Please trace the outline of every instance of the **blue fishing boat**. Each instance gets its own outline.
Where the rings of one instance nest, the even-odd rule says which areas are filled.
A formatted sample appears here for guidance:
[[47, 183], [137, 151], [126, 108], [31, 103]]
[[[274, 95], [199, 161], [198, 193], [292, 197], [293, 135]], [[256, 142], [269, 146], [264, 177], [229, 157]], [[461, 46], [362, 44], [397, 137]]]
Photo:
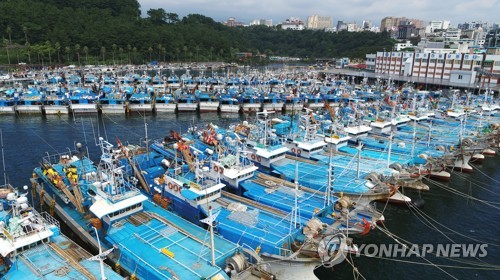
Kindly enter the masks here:
[[175, 112], [177, 107], [174, 96], [170, 93], [158, 91], [155, 95], [155, 102], [154, 106], [155, 108], [155, 112]]
[[153, 111], [153, 104], [151, 96], [151, 94], [148, 89], [147, 91], [142, 90], [140, 91], [132, 94], [128, 100], [127, 109], [126, 109], [128, 113], [152, 113]]
[[235, 98], [231, 95], [224, 95], [219, 98], [219, 106], [218, 110], [222, 113], [238, 113], [240, 110], [240, 105], [238, 99]]
[[43, 110], [42, 109], [43, 102], [45, 98], [45, 94], [41, 93], [35, 88], [28, 88], [26, 92], [21, 96], [16, 107], [16, 113], [21, 114], [42, 114]]
[[214, 95], [204, 91], [195, 90], [195, 94], [199, 104], [199, 109], [200, 113], [207, 112], [216, 112], [219, 108], [220, 102]]
[[14, 98], [6, 96], [0, 96], [0, 114], [15, 114], [16, 103], [17, 103]]
[[[152, 198], [156, 202], [151, 201], [134, 186], [138, 179], [127, 176], [123, 166], [119, 165], [120, 155], [126, 158], [130, 148], [119, 144], [118, 149], [100, 137], [99, 142], [102, 150], [101, 161], [98, 167], [80, 151], [54, 155], [45, 158], [41, 167], [35, 168], [34, 172], [37, 177], [33, 181], [40, 192], [43, 186], [43, 197], [50, 201], [55, 198], [56, 211], [67, 225], [89, 245], [95, 248], [97, 240], [101, 240], [106, 249], [114, 248], [118, 251], [112, 261], [131, 275], [141, 279], [196, 279], [200, 278], [211, 279], [229, 279], [225, 271], [236, 274], [249, 267], [244, 258], [240, 247], [218, 236], [208, 236], [206, 231], [165, 210], [172, 202], [166, 199]], [[142, 185], [145, 194], [155, 191], [146, 185]], [[98, 229], [89, 231], [89, 226]]]
[[[99, 105], [100, 109], [103, 114], [123, 114], [125, 113], [126, 101], [123, 94], [117, 92], [117, 93], [109, 91], [105, 95], [105, 96], [100, 98], [99, 101]], [[104, 86], [103, 90], [108, 87]]]
[[177, 91], [176, 93], [177, 107], [177, 112], [193, 112], [198, 110], [199, 106], [199, 102], [195, 95], [193, 94], [186, 93]]
[[[264, 259], [269, 261], [270, 271], [278, 277], [289, 279], [299, 276], [309, 279], [313, 276], [314, 268], [322, 264], [322, 260], [318, 255], [318, 246], [323, 238], [333, 237], [338, 239], [333, 249], [324, 264], [330, 266], [337, 264], [344, 260], [346, 253], [356, 249], [348, 246], [346, 237], [337, 229], [332, 228], [315, 219], [308, 222], [299, 217], [297, 207], [293, 213], [288, 213], [230, 193], [222, 190], [225, 186], [220, 180], [221, 166], [208, 160], [202, 160], [201, 153], [192, 153], [186, 141], [178, 136], [173, 143], [158, 143], [152, 146], [157, 152], [154, 154], [140, 155], [134, 158], [134, 162], [143, 172], [146, 184], [151, 184], [157, 195], [169, 198], [171, 202], [170, 209], [194, 223], [199, 222], [200, 217], [209, 217], [212, 210], [216, 214], [215, 218], [217, 233], [229, 240], [245, 245]], [[171, 160], [166, 160], [164, 156], [169, 156]], [[210, 172], [211, 168], [218, 172]]]
[[240, 103], [242, 112], [246, 113], [255, 112], [259, 112], [261, 109], [262, 105], [260, 97], [257, 94], [252, 88], [246, 88], [244, 92], [239, 98]]
[[2, 233], [0, 237], [0, 279], [124, 279], [103, 262], [111, 251], [101, 252], [98, 256], [93, 256], [67, 237], [61, 233], [58, 221], [47, 213], [39, 213], [28, 204], [27, 193], [20, 194], [9, 185], [0, 186], [0, 229]]
[[96, 89], [82, 88], [76, 88], [70, 92], [70, 112], [74, 114], [98, 114], [98, 97], [96, 92], [94, 90]]

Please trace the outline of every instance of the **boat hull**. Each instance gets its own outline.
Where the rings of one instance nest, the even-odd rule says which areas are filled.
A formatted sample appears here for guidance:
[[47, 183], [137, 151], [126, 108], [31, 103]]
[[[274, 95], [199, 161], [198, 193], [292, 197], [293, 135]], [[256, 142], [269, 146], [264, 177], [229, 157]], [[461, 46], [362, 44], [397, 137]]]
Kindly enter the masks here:
[[155, 104], [155, 111], [158, 112], [175, 112], [177, 105], [175, 103], [171, 103], [167, 104], [166, 103], [162, 104], [157, 104], [159, 103]]
[[177, 104], [177, 111], [180, 112], [193, 112], [198, 110], [198, 104], [179, 104], [181, 103]]
[[101, 105], [101, 112], [104, 114], [124, 114], [125, 112], [125, 106], [123, 105]]
[[60, 105], [53, 105], [49, 106], [44, 106], [44, 110], [46, 115], [55, 115], [68, 114], [69, 112], [69, 108], [68, 106]]
[[0, 106], [0, 114], [15, 114], [16, 110], [15, 112], [15, 107], [13, 106]]
[[219, 102], [200, 102], [199, 105], [199, 109], [200, 113], [203, 112], [215, 112], [217, 111], [219, 106]]
[[70, 111], [74, 114], [97, 114], [98, 112], [98, 108], [97, 104], [71, 104], [70, 107]]
[[17, 105], [16, 110], [18, 114], [42, 114], [42, 106], [40, 105]]

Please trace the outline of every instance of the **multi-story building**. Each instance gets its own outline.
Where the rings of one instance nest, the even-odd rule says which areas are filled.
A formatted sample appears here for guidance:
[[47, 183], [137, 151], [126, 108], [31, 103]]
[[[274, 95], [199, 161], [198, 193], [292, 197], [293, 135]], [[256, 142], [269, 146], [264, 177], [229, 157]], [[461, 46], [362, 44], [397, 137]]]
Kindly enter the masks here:
[[389, 31], [393, 30], [399, 25], [401, 20], [405, 18], [397, 17], [386, 17], [381, 20], [381, 24], [380, 29], [382, 31]]
[[323, 30], [334, 27], [333, 26], [333, 20], [331, 16], [325, 16], [313, 15], [308, 17], [307, 23], [307, 27], [308, 29], [319, 30]]
[[249, 25], [251, 26], [256, 25], [264, 25], [270, 27], [272, 27], [272, 19], [256, 19], [252, 21], [251, 21]]
[[379, 52], [367, 55], [367, 65], [373, 65], [373, 58], [375, 61], [375, 73], [404, 76], [419, 78], [423, 78], [447, 80], [452, 83], [466, 85], [470, 85], [476, 83], [482, 87], [494, 87], [500, 85], [500, 48], [491, 48], [488, 53], [425, 53], [403, 52]]
[[430, 34], [428, 33], [433, 33], [438, 30], [445, 30], [449, 28], [450, 22], [451, 21], [441, 20], [438, 21], [436, 20], [428, 22], [430, 24], [426, 26], [425, 33]]
[[408, 20], [403, 20], [398, 27], [398, 34], [397, 38], [400, 39], [408, 39], [416, 37], [419, 35], [418, 30], [418, 28], [412, 22]]
[[373, 26], [371, 21], [364, 20], [362, 21], [361, 30], [364, 31], [372, 31]]
[[488, 24], [488, 23], [480, 21], [474, 21], [472, 22], [459, 23], [457, 28], [463, 31], [470, 30], [475, 30], [479, 28], [482, 28], [483, 30], [487, 30]]
[[223, 23], [225, 26], [234, 27], [239, 26], [243, 26], [245, 25], [241, 22], [236, 21], [235, 17], [229, 17], [227, 21]]
[[288, 19], [287, 18], [285, 22], [281, 24], [281, 28], [283, 29], [300, 30], [305, 30], [304, 21], [297, 17], [292, 17]]
[[349, 29], [348, 28], [347, 23], [343, 22], [345, 21], [339, 20], [337, 23], [336, 27], [336, 31], [339, 32], [345, 30]]
[[487, 35], [485, 37], [485, 47], [490, 48], [500, 48], [500, 28], [496, 28], [489, 31]]

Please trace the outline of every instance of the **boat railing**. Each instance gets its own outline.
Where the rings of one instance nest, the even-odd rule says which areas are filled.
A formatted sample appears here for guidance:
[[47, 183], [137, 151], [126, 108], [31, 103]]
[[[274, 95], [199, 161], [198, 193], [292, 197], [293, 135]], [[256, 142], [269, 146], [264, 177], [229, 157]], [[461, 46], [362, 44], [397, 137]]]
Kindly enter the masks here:
[[[30, 211], [32, 215], [29, 215], [24, 217], [20, 217], [21, 221], [28, 220], [32, 223], [24, 226], [24, 222], [20, 225], [22, 229], [21, 233], [17, 232], [9, 232], [5, 227], [3, 230], [3, 234], [9, 239], [13, 241], [16, 238], [24, 236], [28, 236], [38, 234], [42, 230], [46, 230], [47, 225], [50, 224], [59, 227], [59, 222], [45, 212], [43, 212], [41, 216], [35, 209], [31, 208]], [[35, 224], [42, 227], [34, 226], [29, 226]]]
[[107, 199], [113, 202], [113, 203], [116, 202], [127, 199], [128, 198], [136, 196], [140, 194], [140, 192], [137, 188], [133, 187], [130, 188], [130, 189], [123, 193], [116, 194], [112, 195], [108, 193], [106, 193]]
[[210, 177], [205, 178], [201, 180], [198, 182], [190, 180], [181, 176], [176, 176], [176, 180], [177, 180], [183, 183], [183, 184], [187, 184], [188, 186], [193, 187], [199, 190], [204, 190], [214, 186], [218, 184], [218, 181], [216, 180], [212, 180], [212, 178]]
[[43, 218], [46, 222], [59, 228], [60, 226], [60, 225], [59, 221], [52, 216], [48, 213], [46, 212], [42, 212], [41, 214]]
[[74, 155], [79, 154], [77, 151], [73, 150], [73, 151], [68, 148], [67, 147], [68, 151], [66, 152], [64, 152], [52, 154], [46, 153], [48, 154], [44, 157], [42, 158], [43, 162], [52, 164], [63, 163], [67, 160], [68, 162], [72, 157]]

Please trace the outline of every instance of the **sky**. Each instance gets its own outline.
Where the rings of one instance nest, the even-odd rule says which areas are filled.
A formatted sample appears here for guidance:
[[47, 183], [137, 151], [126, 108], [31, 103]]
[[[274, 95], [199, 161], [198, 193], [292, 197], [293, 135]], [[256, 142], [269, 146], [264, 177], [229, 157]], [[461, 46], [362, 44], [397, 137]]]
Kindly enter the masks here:
[[158, 0], [138, 0], [141, 6], [142, 15], [146, 15], [147, 10], [162, 8], [167, 12], [176, 13], [181, 18], [189, 14], [201, 14], [220, 22], [226, 21], [229, 17], [235, 17], [237, 21], [247, 24], [254, 19], [272, 19], [275, 25], [291, 17], [298, 17], [307, 22], [307, 16], [316, 14], [322, 16], [332, 16], [334, 25], [340, 20], [350, 23], [356, 21], [359, 25], [364, 20], [369, 20], [376, 26], [380, 26], [381, 19], [388, 16], [413, 18], [424, 20], [424, 23], [433, 20], [449, 20], [452, 27], [464, 22], [479, 21], [491, 23], [500, 23], [500, 0], [370, 0], [244, 0], [176, 0], [172, 1]]

